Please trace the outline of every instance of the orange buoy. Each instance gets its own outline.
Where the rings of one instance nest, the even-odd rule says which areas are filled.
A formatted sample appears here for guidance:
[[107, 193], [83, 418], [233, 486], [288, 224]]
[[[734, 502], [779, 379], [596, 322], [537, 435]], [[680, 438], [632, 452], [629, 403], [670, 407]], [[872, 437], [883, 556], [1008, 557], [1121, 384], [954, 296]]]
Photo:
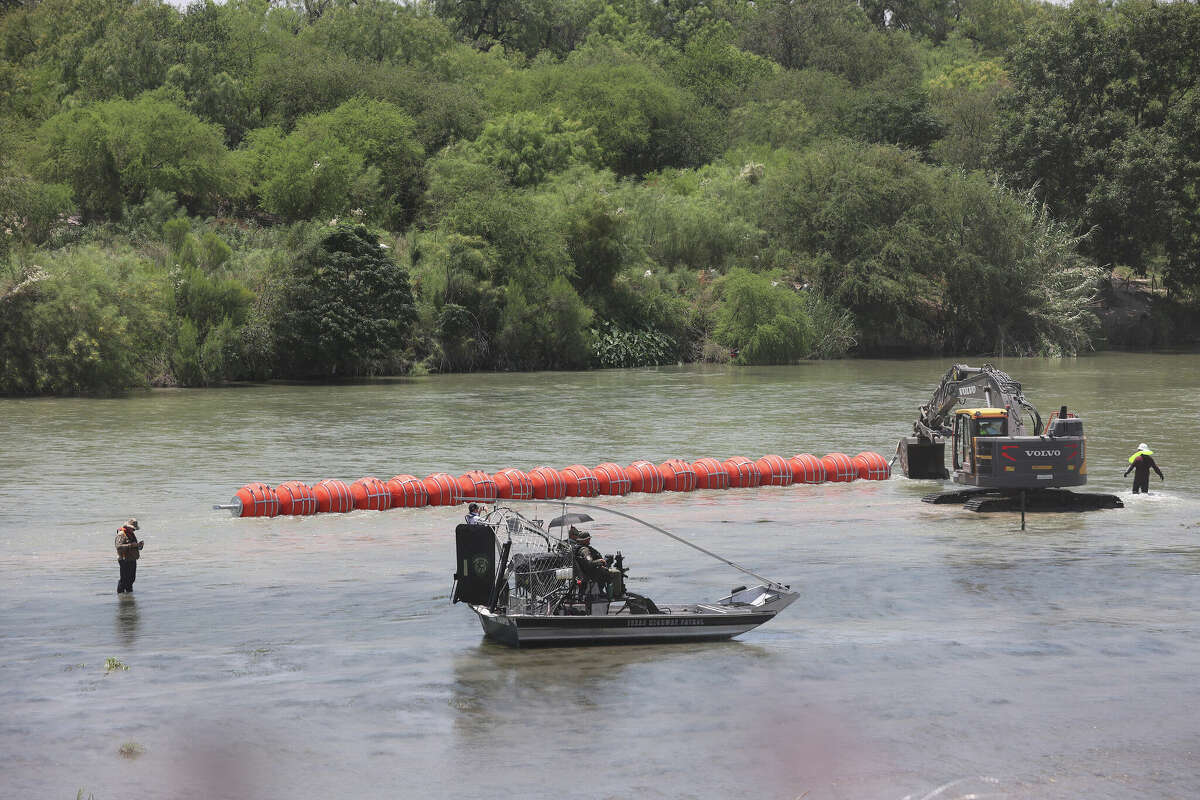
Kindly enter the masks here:
[[834, 452], [820, 458], [826, 473], [826, 480], [834, 482], [849, 482], [857, 479], [857, 469], [850, 458], [842, 453]]
[[697, 474], [689, 463], [677, 458], [664, 461], [659, 467], [664, 479], [664, 487], [665, 491], [688, 492], [697, 489]]
[[662, 492], [664, 487], [664, 475], [657, 465], [645, 460], [639, 460], [634, 462], [624, 470], [630, 481], [630, 492], [656, 493]]
[[496, 481], [488, 474], [479, 470], [471, 470], [459, 477], [457, 481], [460, 492], [460, 497], [466, 497], [479, 498], [490, 501], [496, 499], [498, 489]]
[[279, 514], [279, 500], [275, 491], [265, 483], [259, 482], [253, 482], [245, 485], [237, 490], [231, 500], [230, 509], [233, 516], [244, 517], [273, 517]]
[[457, 480], [446, 472], [439, 472], [426, 477], [422, 482], [428, 495], [428, 506], [442, 506], [457, 505], [462, 501]]
[[721, 463], [730, 478], [730, 488], [756, 488], [762, 483], [762, 476], [755, 462], [747, 458], [738, 456], [727, 459]]
[[391, 495], [385, 483], [375, 476], [361, 478], [350, 485], [350, 491], [353, 498], [355, 508], [361, 510], [375, 510], [380, 511], [389, 509], [391, 505]]
[[881, 455], [871, 451], [863, 451], [852, 458], [859, 479], [870, 480], [886, 480], [890, 478], [890, 463]]
[[696, 489], [728, 489], [730, 485], [730, 478], [729, 474], [718, 460], [706, 457], [698, 460], [691, 465], [696, 477]]
[[826, 481], [826, 475], [824, 466], [821, 460], [812, 454], [799, 454], [788, 460], [793, 472], [794, 482], [804, 484], [818, 484]]
[[566, 497], [582, 497], [587, 498], [596, 497], [599, 493], [599, 480], [594, 471], [585, 466], [577, 464], [567, 467], [560, 471], [565, 483]]
[[597, 478], [599, 495], [622, 496], [629, 493], [631, 486], [630, 480], [621, 466], [611, 462], [605, 462], [598, 465], [593, 472]]
[[755, 463], [761, 473], [762, 485], [781, 486], [791, 485], [793, 481], [793, 475], [791, 465], [780, 456], [771, 454], [761, 457]]
[[318, 512], [317, 500], [312, 488], [303, 482], [292, 480], [279, 485], [275, 490], [278, 500], [278, 511], [280, 515], [310, 515]]
[[386, 485], [391, 497], [391, 507], [398, 508], [423, 507], [428, 505], [428, 493], [422, 480], [412, 475], [406, 474], [400, 474], [390, 479]]
[[533, 498], [533, 488], [529, 475], [524, 471], [513, 468], [508, 468], [492, 476], [497, 486], [497, 497], [503, 499], [512, 499], [525, 500]]
[[556, 469], [545, 466], [539, 466], [529, 472], [529, 476], [532, 486], [534, 499], [562, 499], [566, 497], [566, 485], [562, 474]]
[[354, 503], [349, 486], [339, 479], [326, 479], [318, 482], [313, 488], [314, 493], [318, 502], [318, 510], [323, 513], [335, 512], [339, 513], [351, 511], [354, 507]]

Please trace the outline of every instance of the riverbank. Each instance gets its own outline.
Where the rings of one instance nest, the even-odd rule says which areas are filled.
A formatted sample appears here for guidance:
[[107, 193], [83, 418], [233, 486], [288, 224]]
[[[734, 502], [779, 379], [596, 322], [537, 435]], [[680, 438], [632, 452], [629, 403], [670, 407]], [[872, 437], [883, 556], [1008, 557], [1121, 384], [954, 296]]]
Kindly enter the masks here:
[[1096, 349], [1176, 350], [1200, 346], [1200, 309], [1183, 304], [1169, 297], [1148, 278], [1129, 279], [1110, 277], [1105, 283], [1097, 306], [1094, 311], [1101, 324], [1101, 333]]

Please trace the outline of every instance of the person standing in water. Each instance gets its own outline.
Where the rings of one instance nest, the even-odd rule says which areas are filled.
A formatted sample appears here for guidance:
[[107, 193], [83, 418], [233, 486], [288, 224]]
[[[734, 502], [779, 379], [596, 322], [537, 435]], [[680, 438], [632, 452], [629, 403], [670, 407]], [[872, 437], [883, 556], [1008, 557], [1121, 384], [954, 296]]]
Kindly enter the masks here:
[[136, 577], [136, 562], [144, 545], [144, 541], [139, 541], [135, 533], [139, 528], [138, 520], [131, 518], [118, 530], [115, 539], [120, 575], [116, 593], [132, 592], [132, 586]]
[[1132, 488], [1134, 494], [1143, 493], [1148, 493], [1149, 472], [1152, 469], [1157, 473], [1161, 480], [1165, 480], [1164, 476], [1152, 456], [1152, 452], [1146, 443], [1140, 443], [1136, 452], [1129, 457], [1129, 466], [1123, 475], [1128, 476], [1130, 470], [1134, 472]]

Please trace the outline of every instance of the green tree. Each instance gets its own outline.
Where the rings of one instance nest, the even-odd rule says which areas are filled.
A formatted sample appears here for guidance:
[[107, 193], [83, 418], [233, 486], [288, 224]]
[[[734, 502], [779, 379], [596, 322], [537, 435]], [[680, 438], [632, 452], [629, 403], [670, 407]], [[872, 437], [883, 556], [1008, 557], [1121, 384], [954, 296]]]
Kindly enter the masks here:
[[173, 193], [192, 213], [210, 210], [229, 185], [230, 165], [219, 127], [204, 122], [172, 103], [145, 93], [135, 101], [114, 100], [61, 112], [50, 119], [37, 131], [40, 148], [39, 170], [47, 180], [69, 184], [80, 207], [88, 218], [120, 218], [123, 205], [140, 203], [153, 190]]
[[769, 0], [759, 7], [743, 33], [742, 46], [749, 51], [769, 58], [789, 70], [812, 68], [833, 73], [846, 79], [855, 86], [868, 85], [878, 81], [896, 88], [916, 85], [921, 76], [917, 52], [912, 40], [901, 31], [882, 31], [872, 28], [862, 9], [850, 0]]
[[[1144, 273], [1156, 258], [1166, 261], [1168, 285], [1178, 289], [1192, 279], [1195, 251], [1187, 245], [1200, 234], [1195, 198], [1200, 192], [1194, 165], [1200, 157], [1194, 134], [1194, 97], [1200, 63], [1200, 7], [1193, 3], [1160, 3], [1132, 0], [1111, 6], [1079, 1], [1036, 27], [1010, 52], [1008, 65], [1013, 89], [1004, 104], [996, 162], [1017, 186], [1038, 188], [1056, 218], [1074, 220], [1096, 230], [1083, 247], [1101, 263], [1121, 264]], [[1192, 123], [1183, 126], [1173, 122], [1189, 115]]]
[[1081, 240], [1035, 203], [994, 184], [983, 174], [943, 170], [922, 164], [912, 154], [879, 145], [865, 150], [846, 143], [828, 144], [773, 168], [763, 179], [768, 231], [789, 251], [796, 268], [823, 296], [854, 314], [861, 353], [950, 351], [954, 352], [1073, 353], [1086, 348], [1095, 319], [1087, 307], [1095, 295], [1098, 275], [1093, 264], [1077, 250]]
[[721, 302], [717, 310], [714, 336], [718, 342], [738, 352], [737, 361], [743, 364], [791, 364], [807, 356], [813, 341], [810, 323], [803, 298], [789, 285], [777, 277], [752, 273], [742, 269], [733, 269], [720, 283]]
[[397, 229], [411, 219], [422, 190], [420, 171], [424, 157], [424, 149], [416, 137], [415, 121], [406, 113], [387, 101], [356, 98], [342, 104], [332, 111], [301, 120], [291, 137], [303, 141], [336, 142], [355, 155], [361, 156], [364, 167], [378, 171], [381, 195], [377, 212], [381, 220]]
[[403, 351], [415, 314], [408, 275], [364, 226], [338, 225], [312, 245], [297, 262], [287, 310], [281, 315], [278, 341], [286, 374], [298, 376], [357, 376], [371, 373]]
[[137, 386], [144, 386], [162, 353], [162, 343], [168, 338], [165, 311], [168, 286], [164, 275], [129, 251], [109, 253], [93, 246], [45, 255], [42, 266], [6, 267], [0, 274], [0, 393], [29, 395], [46, 394], [115, 394]]
[[550, 174], [580, 163], [595, 163], [599, 157], [599, 147], [594, 131], [583, 128], [577, 121], [567, 120], [555, 109], [545, 113], [521, 112], [501, 115], [485, 124], [483, 130], [468, 150], [471, 155], [493, 166], [505, 174], [514, 186], [521, 187], [539, 184]]
[[458, 36], [481, 47], [496, 43], [531, 57], [544, 50], [561, 57], [575, 48], [585, 37], [589, 22], [604, 8], [600, 0], [435, 0], [434, 7], [439, 15], [447, 20]]
[[443, 21], [431, 15], [429, 5], [407, 6], [384, 0], [365, 0], [361, 2], [339, 3], [331, 8], [303, 32], [305, 37], [327, 49], [360, 61], [430, 64], [436, 55], [448, 49], [452, 43], [451, 31]]
[[623, 175], [641, 175], [661, 168], [694, 166], [705, 162], [719, 150], [722, 133], [717, 116], [700, 105], [692, 94], [676, 86], [661, 68], [645, 63], [621, 49], [592, 43], [576, 51], [562, 64], [539, 64], [515, 78], [512, 97], [498, 96], [497, 102], [506, 102], [523, 109], [559, 109], [565, 118], [578, 121], [594, 131], [601, 148], [602, 164]]

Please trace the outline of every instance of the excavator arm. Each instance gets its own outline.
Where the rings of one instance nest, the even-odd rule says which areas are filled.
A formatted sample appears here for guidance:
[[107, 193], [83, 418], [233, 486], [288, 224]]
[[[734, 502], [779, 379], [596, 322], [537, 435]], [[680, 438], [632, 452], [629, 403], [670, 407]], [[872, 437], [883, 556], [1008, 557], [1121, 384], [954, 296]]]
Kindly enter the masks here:
[[1027, 416], [1032, 428], [1032, 435], [1041, 435], [1043, 425], [1037, 409], [1023, 396], [1021, 384], [1002, 371], [989, 364], [978, 367], [958, 364], [951, 367], [944, 375], [929, 401], [921, 406], [918, 418], [914, 424], [913, 436], [923, 443], [931, 443], [951, 435], [954, 406], [961, 404], [979, 407], [1008, 409], [1013, 435], [1023, 436], [1028, 432], [1021, 412]]

